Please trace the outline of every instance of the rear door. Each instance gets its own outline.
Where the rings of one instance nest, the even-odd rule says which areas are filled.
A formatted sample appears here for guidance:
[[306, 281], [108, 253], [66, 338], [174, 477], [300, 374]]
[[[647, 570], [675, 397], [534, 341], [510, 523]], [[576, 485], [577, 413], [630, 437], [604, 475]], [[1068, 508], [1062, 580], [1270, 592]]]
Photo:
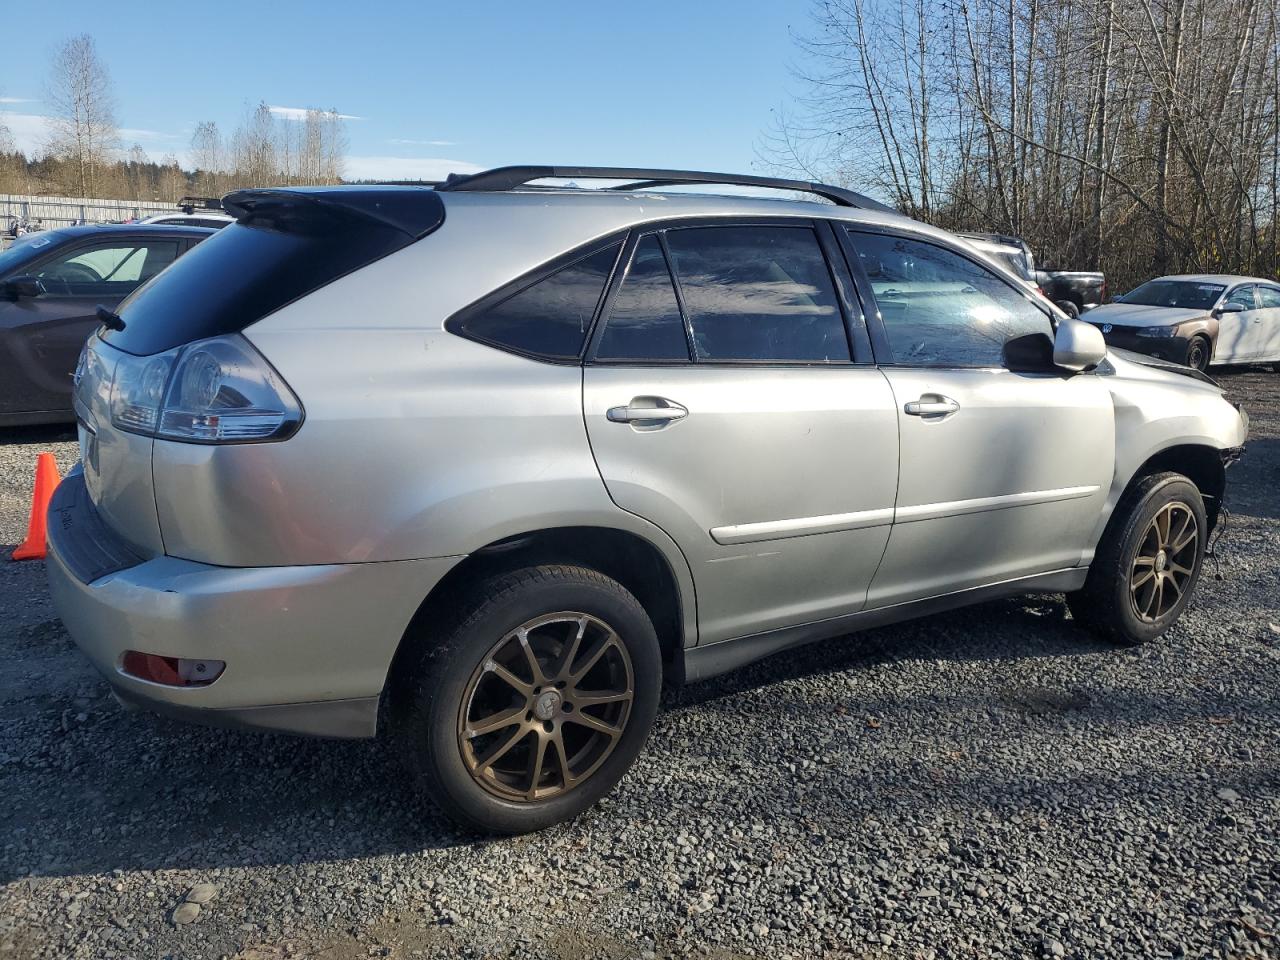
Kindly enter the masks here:
[[132, 291], [176, 259], [180, 251], [179, 239], [124, 236], [107, 240], [96, 238], [65, 246], [51, 256], [33, 264], [27, 274], [39, 278], [45, 290], [40, 296], [14, 302], [6, 339], [16, 369], [1, 399], [4, 414], [38, 411], [64, 411], [71, 418], [71, 379], [82, 345], [98, 324], [96, 309], [99, 304], [113, 310]]
[[828, 261], [837, 250], [829, 226], [808, 221], [785, 220], [672, 226], [632, 234], [602, 310], [584, 374], [584, 411], [590, 443], [609, 493], [616, 504], [661, 526], [683, 549], [695, 577], [701, 644], [854, 612], [860, 609], [888, 537], [897, 478], [897, 425], [889, 383], [872, 364], [862, 314], [853, 304], [846, 268]]
[[1033, 373], [1009, 369], [1010, 343], [1049, 352], [1052, 330], [1048, 314], [1029, 295], [961, 251], [910, 234], [850, 227], [845, 234], [861, 289], [869, 290], [876, 308], [870, 324], [878, 360], [893, 389], [900, 433], [901, 463], [894, 524], [885, 555], [870, 589], [867, 607], [891, 605], [1080, 565], [1104, 505], [1114, 466], [1114, 415], [1110, 392], [1095, 374], [1070, 375], [1040, 362]]

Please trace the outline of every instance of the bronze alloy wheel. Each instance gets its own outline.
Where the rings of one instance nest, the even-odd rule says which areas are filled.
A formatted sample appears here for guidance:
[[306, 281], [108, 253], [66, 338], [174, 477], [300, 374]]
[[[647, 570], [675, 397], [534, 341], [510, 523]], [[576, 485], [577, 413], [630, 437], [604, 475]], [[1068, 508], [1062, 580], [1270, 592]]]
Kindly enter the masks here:
[[507, 801], [534, 802], [563, 794], [581, 785], [596, 772], [617, 746], [629, 719], [635, 690], [631, 658], [617, 633], [601, 619], [582, 613], [560, 612], [536, 617], [507, 634], [492, 647], [472, 675], [465, 690], [457, 724], [458, 745], [464, 762], [473, 779], [487, 791]]
[[1198, 551], [1199, 527], [1195, 514], [1188, 505], [1179, 500], [1164, 505], [1154, 516], [1138, 547], [1130, 574], [1130, 594], [1135, 613], [1144, 622], [1155, 622], [1170, 612], [1181, 599], [1193, 575]]

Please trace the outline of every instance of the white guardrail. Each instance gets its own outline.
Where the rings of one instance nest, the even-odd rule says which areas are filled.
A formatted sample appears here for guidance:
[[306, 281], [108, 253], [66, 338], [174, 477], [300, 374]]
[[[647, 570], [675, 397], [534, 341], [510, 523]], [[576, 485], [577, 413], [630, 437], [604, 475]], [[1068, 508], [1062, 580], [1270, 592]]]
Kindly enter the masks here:
[[6, 231], [12, 218], [42, 223], [46, 230], [77, 223], [112, 222], [156, 214], [177, 212], [177, 204], [157, 201], [145, 202], [121, 200], [0, 194], [0, 232]]

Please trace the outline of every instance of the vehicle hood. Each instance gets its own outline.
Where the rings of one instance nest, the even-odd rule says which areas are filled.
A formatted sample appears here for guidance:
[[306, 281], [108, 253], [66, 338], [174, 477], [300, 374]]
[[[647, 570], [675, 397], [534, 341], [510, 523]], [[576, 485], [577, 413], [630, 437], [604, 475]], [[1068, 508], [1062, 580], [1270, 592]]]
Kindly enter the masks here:
[[1117, 371], [1133, 376], [1136, 372], [1134, 366], [1146, 368], [1142, 374], [1144, 379], [1161, 381], [1165, 383], [1176, 384], [1188, 378], [1209, 386], [1221, 392], [1221, 385], [1210, 376], [1194, 368], [1144, 354], [1116, 348], [1110, 348], [1108, 356]]
[[1130, 327], [1170, 326], [1207, 316], [1209, 312], [1201, 309], [1174, 307], [1166, 307], [1119, 303], [1100, 305], [1088, 312], [1087, 321], [1096, 325], [1107, 324]]

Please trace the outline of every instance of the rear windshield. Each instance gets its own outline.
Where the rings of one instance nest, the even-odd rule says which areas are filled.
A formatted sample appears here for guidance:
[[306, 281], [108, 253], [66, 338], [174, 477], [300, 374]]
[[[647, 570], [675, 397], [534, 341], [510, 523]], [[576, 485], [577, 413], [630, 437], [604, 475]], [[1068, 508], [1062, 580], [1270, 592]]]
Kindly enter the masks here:
[[338, 191], [331, 191], [322, 204], [301, 193], [295, 206], [288, 192], [273, 191], [271, 213], [251, 214], [215, 233], [126, 299], [117, 310], [124, 321], [124, 330], [104, 330], [100, 336], [114, 347], [138, 355], [149, 355], [204, 338], [237, 332], [303, 295], [410, 244], [443, 221], [443, 205], [433, 192], [424, 190], [407, 205], [420, 208], [414, 213], [421, 232], [409, 233], [403, 227], [353, 211]]
[[1119, 303], [1197, 309], [1207, 309], [1213, 306], [1225, 289], [1225, 285], [1177, 280], [1151, 280], [1117, 299]]

